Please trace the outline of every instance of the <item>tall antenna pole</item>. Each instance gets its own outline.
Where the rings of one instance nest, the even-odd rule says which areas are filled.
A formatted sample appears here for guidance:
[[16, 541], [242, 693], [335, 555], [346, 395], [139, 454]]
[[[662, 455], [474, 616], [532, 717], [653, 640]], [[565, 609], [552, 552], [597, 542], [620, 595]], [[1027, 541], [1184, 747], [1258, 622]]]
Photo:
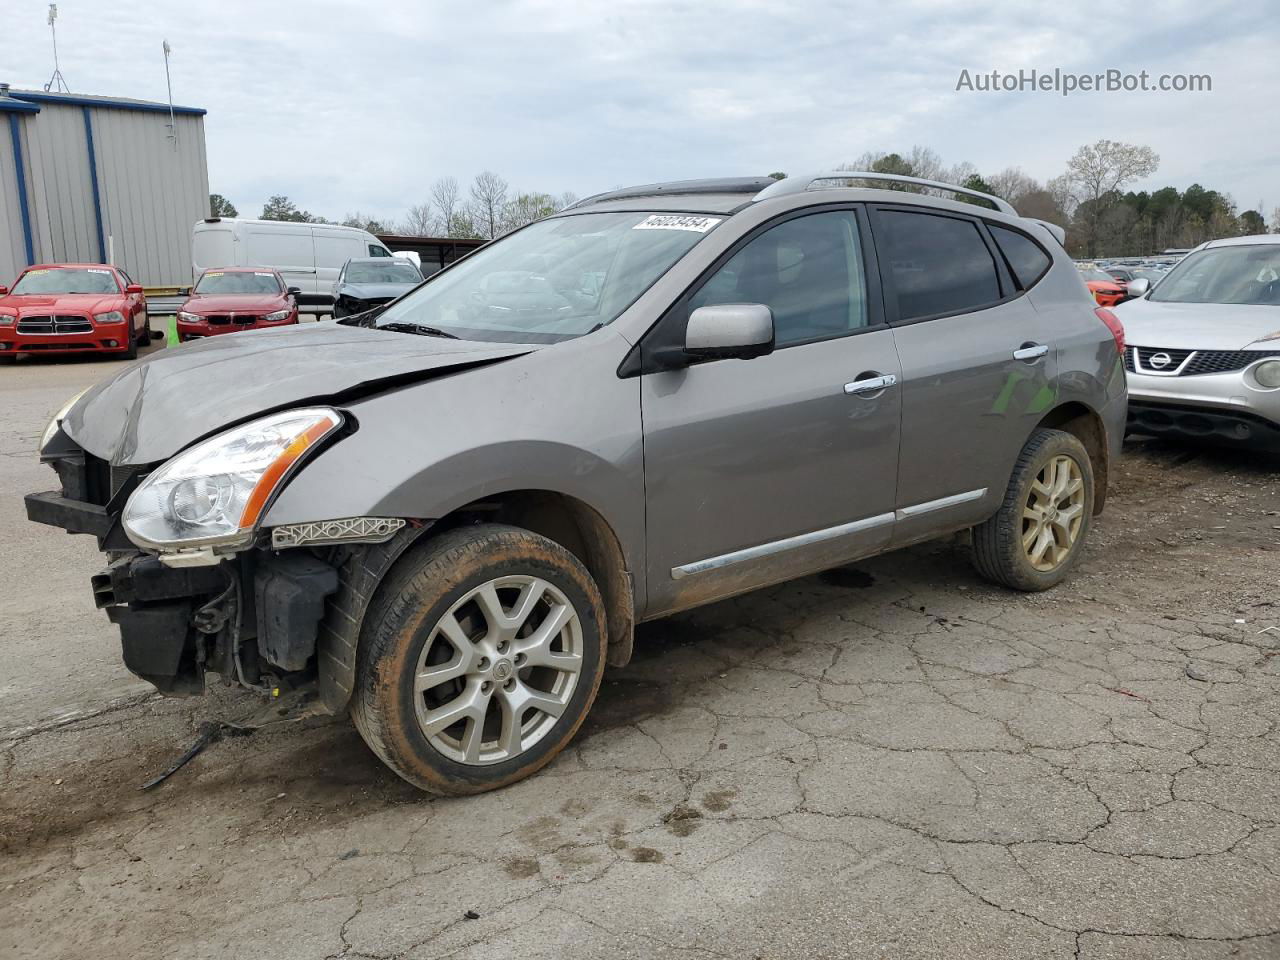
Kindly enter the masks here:
[[171, 46], [168, 41], [164, 39], [162, 46], [165, 61], [166, 81], [168, 95], [170, 118], [168, 125], [170, 131], [168, 136], [172, 140], [173, 148], [177, 149], [178, 136], [174, 114], [171, 81], [170, 76], [169, 59], [171, 51]]
[[56, 37], [56, 28], [55, 24], [58, 14], [56, 3], [50, 3], [47, 20], [51, 32], [55, 65], [55, 69], [49, 82], [44, 85], [44, 91], [49, 91], [70, 93], [69, 88], [59, 68]]

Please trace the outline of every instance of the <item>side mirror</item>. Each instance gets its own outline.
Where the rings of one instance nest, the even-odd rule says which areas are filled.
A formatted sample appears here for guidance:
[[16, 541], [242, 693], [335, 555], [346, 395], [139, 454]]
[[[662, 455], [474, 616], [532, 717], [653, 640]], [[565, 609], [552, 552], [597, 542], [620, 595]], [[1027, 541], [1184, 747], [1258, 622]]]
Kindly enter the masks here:
[[4, 285], [0, 285], [0, 296], [7, 295], [9, 291], [8, 287]]
[[701, 359], [749, 359], [769, 354], [774, 350], [775, 337], [772, 312], [768, 306], [754, 303], [708, 305], [695, 309], [690, 315], [686, 330], [684, 351], [686, 355]]
[[142, 285], [138, 284], [128, 284], [125, 289], [125, 293], [131, 295], [144, 293], [144, 289]]
[[1144, 296], [1151, 290], [1151, 284], [1149, 280], [1142, 278], [1136, 278], [1128, 282], [1127, 289], [1127, 294], [1129, 298], [1139, 298]]
[[288, 296], [291, 296], [295, 297], [300, 296], [302, 292], [300, 287], [293, 286], [288, 287], [286, 292]]

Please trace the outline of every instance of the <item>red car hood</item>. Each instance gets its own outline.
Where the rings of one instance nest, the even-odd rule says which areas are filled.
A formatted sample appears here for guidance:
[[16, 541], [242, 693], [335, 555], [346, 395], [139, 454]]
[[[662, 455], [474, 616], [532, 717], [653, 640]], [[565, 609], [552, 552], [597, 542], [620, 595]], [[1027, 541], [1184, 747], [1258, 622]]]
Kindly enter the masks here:
[[265, 312], [289, 308], [289, 304], [283, 295], [275, 295], [237, 294], [239, 295], [198, 295], [188, 298], [180, 309], [184, 311], [200, 315], [240, 312]]
[[112, 294], [46, 294], [8, 295], [0, 298], [0, 308], [16, 308], [19, 315], [48, 314], [63, 312], [78, 312], [101, 313], [120, 309], [126, 301], [122, 294]]

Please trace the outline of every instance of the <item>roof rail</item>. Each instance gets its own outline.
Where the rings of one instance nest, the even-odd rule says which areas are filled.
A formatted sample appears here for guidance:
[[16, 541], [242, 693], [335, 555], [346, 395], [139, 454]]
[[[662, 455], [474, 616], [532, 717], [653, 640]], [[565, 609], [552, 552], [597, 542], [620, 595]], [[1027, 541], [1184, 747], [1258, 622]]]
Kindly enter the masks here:
[[604, 201], [665, 195], [726, 194], [756, 194], [774, 181], [768, 177], [742, 177], [687, 180], [656, 183], [634, 186], [604, 192], [586, 197], [565, 208], [572, 209]]
[[936, 189], [987, 200], [997, 211], [1014, 216], [1019, 215], [1012, 205], [1000, 197], [957, 185], [910, 176], [863, 171], [852, 171], [846, 170], [820, 173], [797, 177], [789, 177], [775, 182], [756, 194], [753, 200], [757, 201], [806, 191], [816, 182], [826, 180], [866, 180], [908, 184]]

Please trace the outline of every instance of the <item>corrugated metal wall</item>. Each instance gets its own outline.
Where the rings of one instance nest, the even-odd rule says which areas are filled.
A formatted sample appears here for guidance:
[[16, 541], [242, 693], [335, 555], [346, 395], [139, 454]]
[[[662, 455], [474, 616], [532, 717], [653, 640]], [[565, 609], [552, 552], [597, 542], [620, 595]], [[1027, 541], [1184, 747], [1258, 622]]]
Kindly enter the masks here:
[[191, 283], [191, 244], [193, 223], [209, 215], [207, 166], [202, 116], [176, 115], [177, 144], [168, 138], [168, 114], [98, 108], [91, 111], [96, 151], [105, 234], [114, 238], [115, 261], [143, 285], [187, 284]]
[[[102, 106], [89, 101], [75, 104], [41, 102], [39, 113], [17, 114], [27, 187], [27, 203], [36, 262], [105, 261], [110, 246], [116, 262], [137, 282], [150, 286], [183, 285], [191, 282], [191, 239], [193, 223], [208, 215], [208, 176], [202, 116], [191, 114], [176, 114], [177, 143], [169, 138], [169, 113]], [[27, 263], [7, 116], [0, 112], [0, 283], [9, 283]], [[90, 134], [96, 161], [98, 195], [96, 205], [90, 160]]]

